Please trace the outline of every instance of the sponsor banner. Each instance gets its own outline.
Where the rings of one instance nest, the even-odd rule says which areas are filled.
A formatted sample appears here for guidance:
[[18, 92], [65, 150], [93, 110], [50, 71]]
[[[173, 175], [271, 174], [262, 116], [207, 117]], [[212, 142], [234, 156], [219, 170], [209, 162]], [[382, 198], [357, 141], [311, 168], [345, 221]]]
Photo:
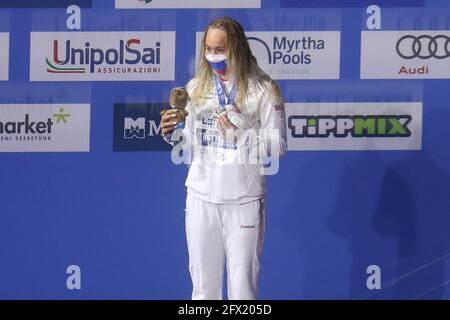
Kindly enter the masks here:
[[289, 8], [290, 7], [366, 7], [374, 4], [379, 6], [386, 7], [403, 7], [420, 6], [424, 6], [424, 0], [363, 0], [299, 0], [280, 0], [280, 6]]
[[207, 8], [261, 8], [261, 0], [244, 0], [246, 1], [238, 0], [181, 0], [115, 0], [115, 5], [116, 9], [172, 9], [195, 8], [200, 8], [198, 9]]
[[[259, 66], [273, 78], [278, 80], [289, 79], [340, 79], [340, 31], [309, 31], [305, 32], [299, 31], [271, 32], [265, 32], [245, 32], [253, 53], [257, 59]], [[197, 32], [197, 50], [199, 50], [202, 38], [203, 32]]]
[[164, 109], [170, 109], [169, 103], [150, 103], [120, 104], [114, 104], [114, 118], [113, 151], [163, 151], [172, 149], [171, 145], [164, 141], [161, 135], [160, 121], [161, 119], [160, 112]]
[[175, 66], [175, 32], [31, 32], [30, 81], [133, 81], [174, 80]]
[[0, 33], [0, 81], [9, 79], [9, 33]]
[[0, 152], [88, 152], [90, 148], [90, 104], [0, 104]]
[[[450, 10], [444, 11], [439, 6], [424, 6], [426, 7], [404, 8], [400, 10], [386, 8], [382, 9], [382, 31], [405, 31], [412, 30], [416, 31], [423, 30], [450, 30]], [[370, 31], [374, 31], [376, 30], [370, 29], [371, 23], [367, 23], [368, 15], [365, 10], [361, 10], [361, 30]]]
[[361, 37], [361, 79], [441, 79], [450, 78], [450, 30], [435, 31], [363, 31]]
[[286, 103], [286, 113], [288, 137], [288, 150], [420, 150], [422, 138], [422, 102], [382, 103]]
[[66, 8], [71, 5], [76, 5], [82, 8], [92, 8], [92, 0], [38, 0], [40, 1], [34, 0], [11, 0], [9, 1], [0, 1], [0, 8]]

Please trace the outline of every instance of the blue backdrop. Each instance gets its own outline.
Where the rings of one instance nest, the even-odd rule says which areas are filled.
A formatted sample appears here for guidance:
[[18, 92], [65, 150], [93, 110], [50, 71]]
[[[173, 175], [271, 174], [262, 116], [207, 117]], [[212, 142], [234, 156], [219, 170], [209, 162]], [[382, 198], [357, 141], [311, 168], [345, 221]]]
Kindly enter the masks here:
[[[32, 8], [33, 1], [12, 1], [0, 7], [0, 32], [9, 32], [9, 80], [0, 81], [0, 104], [81, 103], [91, 105], [90, 152], [0, 152], [0, 298], [77, 299], [189, 299], [191, 291], [184, 226], [185, 187], [186, 167], [172, 164], [169, 152], [156, 150], [136, 151], [114, 150], [115, 112], [122, 104], [156, 104], [166, 102], [170, 88], [184, 85], [193, 75], [192, 60], [195, 54], [195, 32], [202, 31], [207, 22], [217, 17], [228, 15], [239, 20], [247, 31], [341, 31], [340, 80], [278, 80], [286, 102], [423, 102], [422, 150], [289, 151], [281, 161], [280, 173], [269, 178], [267, 204], [267, 229], [260, 286], [262, 299], [375, 299], [450, 298], [450, 128], [448, 121], [450, 114], [450, 79], [360, 80], [360, 59], [361, 32], [366, 30], [366, 4], [379, 3], [382, 10], [382, 30], [450, 30], [450, 3], [446, 1], [324, 1], [262, 0], [260, 9], [115, 9], [113, 0], [78, 1], [81, 7], [81, 31], [176, 31], [175, 81], [30, 81], [30, 32], [45, 31], [80, 32], [66, 30], [66, 7], [52, 6], [52, 0], [43, 8]], [[77, 264], [81, 269], [81, 290], [68, 290], [66, 267]], [[369, 265], [378, 265], [381, 270], [381, 290], [369, 290], [366, 284]]]

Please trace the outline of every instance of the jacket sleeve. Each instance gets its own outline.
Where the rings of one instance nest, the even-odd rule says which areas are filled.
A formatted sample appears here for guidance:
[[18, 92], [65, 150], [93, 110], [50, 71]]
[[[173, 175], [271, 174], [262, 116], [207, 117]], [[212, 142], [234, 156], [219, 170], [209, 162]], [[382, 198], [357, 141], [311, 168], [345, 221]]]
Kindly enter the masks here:
[[271, 158], [277, 157], [278, 158], [282, 157], [285, 153], [287, 149], [286, 124], [286, 119], [283, 99], [277, 93], [278, 89], [274, 83], [269, 86], [269, 89], [264, 92], [259, 100], [259, 107], [260, 129], [255, 132], [244, 132], [244, 133], [240, 140], [251, 152], [257, 152], [258, 159]]

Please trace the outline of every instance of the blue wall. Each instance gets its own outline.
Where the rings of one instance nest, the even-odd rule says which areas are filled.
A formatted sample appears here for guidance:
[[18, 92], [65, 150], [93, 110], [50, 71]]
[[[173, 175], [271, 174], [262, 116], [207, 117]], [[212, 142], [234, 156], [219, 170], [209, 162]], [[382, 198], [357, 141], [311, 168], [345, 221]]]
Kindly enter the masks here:
[[[238, 19], [248, 31], [289, 31], [292, 25], [273, 17], [323, 17], [325, 24], [306, 26], [299, 30], [341, 30], [341, 71], [339, 80], [278, 80], [287, 102], [423, 102], [423, 135], [422, 150], [400, 151], [289, 151], [281, 161], [281, 171], [269, 179], [267, 230], [261, 278], [261, 299], [371, 299], [450, 298], [450, 256], [450, 125], [450, 80], [360, 80], [360, 32], [365, 29], [365, 7], [348, 5], [343, 1], [323, 1], [329, 8], [313, 8], [318, 1], [297, 1], [299, 6], [292, 8], [293, 1], [262, 1], [262, 9], [114, 10], [114, 1], [92, 0], [92, 8], [82, 8], [82, 31], [176, 31], [176, 65], [175, 81], [97, 82], [29, 82], [30, 31], [67, 31], [65, 8], [0, 8], [0, 32], [10, 32], [10, 50], [9, 81], [0, 81], [0, 104], [19, 103], [91, 103], [90, 152], [70, 153], [0, 153], [0, 298], [123, 299], [189, 299], [191, 290], [184, 230], [185, 181], [187, 167], [173, 165], [168, 151], [113, 152], [114, 105], [122, 103], [166, 103], [169, 90], [175, 86], [182, 86], [193, 76], [192, 59], [195, 53], [195, 31], [202, 31], [206, 23], [214, 18], [225, 15]], [[398, 24], [399, 18], [417, 16], [438, 17], [436, 29], [450, 30], [450, 6], [448, 1], [405, 1], [395, 7], [383, 7], [388, 1], [370, 1], [382, 4], [383, 30], [431, 28], [426, 21], [419, 25]], [[82, 271], [82, 290], [68, 290], [66, 286], [66, 266], [79, 265]], [[382, 272], [382, 289], [369, 291], [366, 285], [368, 265], [379, 265]]]

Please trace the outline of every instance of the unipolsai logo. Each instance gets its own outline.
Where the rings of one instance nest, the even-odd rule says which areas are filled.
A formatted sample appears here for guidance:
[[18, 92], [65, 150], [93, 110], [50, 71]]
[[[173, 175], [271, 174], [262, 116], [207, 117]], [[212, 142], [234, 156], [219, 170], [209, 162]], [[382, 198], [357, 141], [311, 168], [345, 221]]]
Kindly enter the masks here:
[[90, 105], [84, 104], [77, 105], [29, 104], [18, 105], [10, 104], [0, 105], [0, 150], [5, 152], [28, 151], [32, 152], [41, 151], [89, 151], [90, 117]]
[[118, 103], [114, 105], [114, 132], [113, 151], [161, 151], [170, 150], [171, 146], [164, 140], [161, 135], [160, 112], [171, 107], [168, 103], [134, 103], [124, 104]]
[[[121, 40], [118, 41], [116, 48], [111, 48], [104, 50], [100, 48], [91, 48], [90, 42], [86, 42], [83, 48], [73, 47], [71, 40], [67, 40], [64, 47], [62, 49], [64, 53], [62, 60], [59, 56], [59, 40], [53, 40], [53, 60], [46, 56], [47, 72], [54, 73], [85, 73], [86, 71], [92, 73], [102, 73], [102, 68], [95, 68], [101, 65], [105, 64], [109, 67], [116, 65], [160, 65], [160, 42], [156, 42], [153, 48], [145, 48], [139, 47], [141, 43], [141, 39], [133, 38], [135, 39]], [[123, 73], [131, 72], [132, 68], [122, 68]], [[76, 66], [87, 66], [80, 68]]]
[[288, 32], [247, 32], [246, 34], [252, 51], [256, 57], [260, 66], [275, 79], [339, 79], [340, 52], [340, 33], [337, 31], [325, 31], [321, 32], [317, 31], [302, 32], [298, 31], [290, 31]]
[[[175, 58], [174, 53], [175, 37], [173, 32], [96, 32], [58, 33], [32, 32], [30, 76], [31, 80], [103, 80], [107, 81], [120, 80], [172, 80], [174, 76], [174, 68]], [[45, 69], [41, 68], [43, 62], [45, 62]]]
[[[90, 48], [91, 44], [88, 42], [85, 43], [84, 48], [73, 47], [71, 41], [67, 40], [64, 47], [62, 49], [64, 53], [62, 60], [59, 56], [59, 48], [60, 44], [58, 40], [53, 40], [53, 54], [52, 58], [46, 57], [47, 68], [47, 72], [52, 73], [84, 73], [86, 72], [95, 73], [93, 72], [102, 73], [102, 68], [95, 68], [101, 65], [105, 64], [109, 67], [116, 65], [151, 65], [156, 66], [160, 65], [160, 42], [156, 42], [153, 48], [145, 48], [139, 47], [142, 40], [136, 39], [119, 40], [116, 48], [111, 48], [104, 50], [97, 48]], [[131, 68], [122, 68], [123, 73], [131, 72]], [[104, 68], [105, 71], [110, 68]], [[86, 66], [81, 68], [78, 66]]]

